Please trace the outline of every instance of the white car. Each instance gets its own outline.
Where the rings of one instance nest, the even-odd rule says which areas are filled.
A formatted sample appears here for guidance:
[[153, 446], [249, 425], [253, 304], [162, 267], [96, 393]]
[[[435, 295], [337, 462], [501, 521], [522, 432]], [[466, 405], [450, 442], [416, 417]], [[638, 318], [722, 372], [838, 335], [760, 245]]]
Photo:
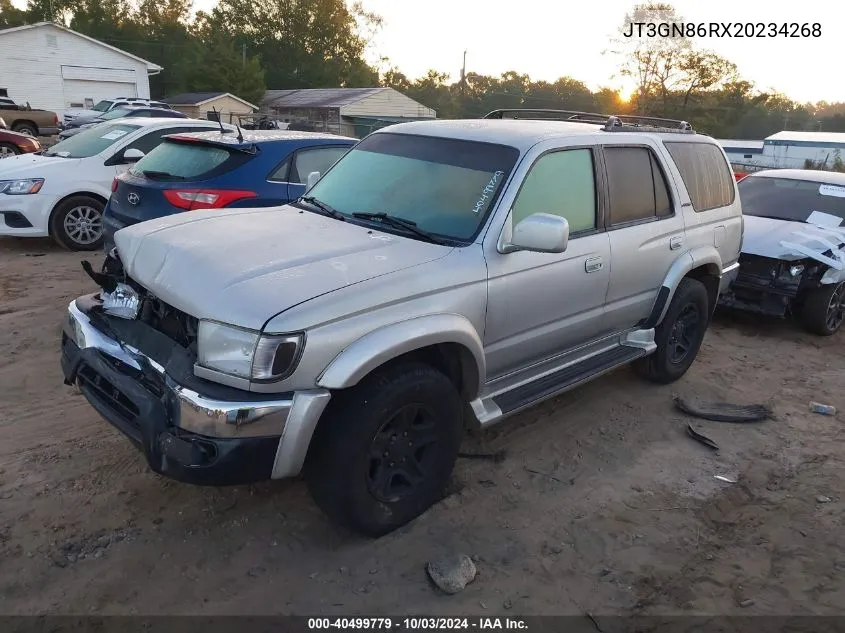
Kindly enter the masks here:
[[[220, 129], [217, 122], [189, 119], [155, 118], [129, 118], [103, 123], [57, 144], [40, 154], [23, 154], [0, 161], [0, 236], [42, 237], [51, 236], [61, 245], [71, 250], [97, 250], [103, 244], [102, 213], [110, 194], [113, 179], [161, 143], [163, 136], [176, 133]], [[224, 128], [234, 132], [234, 126], [224, 124]]]
[[130, 106], [146, 106], [170, 108], [170, 106], [162, 102], [139, 98], [115, 98], [100, 101], [91, 108], [77, 108], [65, 110], [62, 114], [63, 123], [67, 124], [78, 119], [95, 118], [116, 108]]

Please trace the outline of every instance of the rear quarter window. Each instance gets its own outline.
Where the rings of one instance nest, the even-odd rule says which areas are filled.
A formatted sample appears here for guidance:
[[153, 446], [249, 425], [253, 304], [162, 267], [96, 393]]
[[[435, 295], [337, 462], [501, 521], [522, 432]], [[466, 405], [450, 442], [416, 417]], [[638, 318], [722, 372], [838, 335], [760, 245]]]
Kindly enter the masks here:
[[701, 142], [663, 142], [669, 152], [679, 171], [689, 195], [694, 211], [701, 212], [730, 205], [735, 201], [735, 183], [733, 174], [719, 147], [714, 144]]
[[181, 180], [197, 180], [211, 177], [228, 171], [248, 160], [249, 155], [217, 146], [198, 143], [190, 143], [165, 140], [131, 168], [132, 174], [142, 174], [146, 171], [163, 173]]

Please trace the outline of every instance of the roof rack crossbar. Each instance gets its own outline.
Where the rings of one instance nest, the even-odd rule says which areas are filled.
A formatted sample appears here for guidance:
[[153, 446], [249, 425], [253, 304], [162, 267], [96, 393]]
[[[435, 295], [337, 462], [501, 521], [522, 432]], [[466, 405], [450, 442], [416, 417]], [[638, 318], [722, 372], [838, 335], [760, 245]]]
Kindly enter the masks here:
[[694, 133], [692, 127], [688, 122], [674, 119], [634, 115], [615, 115], [567, 110], [510, 108], [494, 110], [483, 117], [485, 119], [502, 119], [507, 118], [537, 120], [549, 120], [594, 123], [603, 125], [603, 130], [608, 132], [621, 131], [628, 131], [635, 129], [672, 133]]

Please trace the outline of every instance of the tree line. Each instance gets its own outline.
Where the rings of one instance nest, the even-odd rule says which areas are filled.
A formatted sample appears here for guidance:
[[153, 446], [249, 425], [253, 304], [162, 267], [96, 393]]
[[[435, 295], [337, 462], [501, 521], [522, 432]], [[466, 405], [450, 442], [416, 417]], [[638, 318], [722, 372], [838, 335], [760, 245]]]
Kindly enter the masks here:
[[584, 81], [564, 76], [553, 82], [533, 80], [529, 75], [510, 70], [497, 77], [470, 72], [456, 79], [434, 69], [418, 79], [408, 77], [383, 57], [378, 64], [367, 63], [374, 36], [383, 24], [380, 16], [366, 11], [360, 3], [341, 0], [221, 0], [211, 12], [192, 13], [191, 0], [29, 0], [25, 9], [16, 9], [9, 0], [0, 0], [0, 29], [47, 20], [51, 20], [160, 65], [165, 69], [151, 79], [152, 96], [160, 98], [181, 92], [226, 91], [258, 104], [266, 89], [389, 86], [436, 110], [439, 118], [478, 117], [498, 108], [547, 108], [658, 116], [687, 120], [697, 129], [720, 138], [759, 139], [781, 130], [799, 130], [845, 132], [845, 103], [799, 103], [780, 93], [761, 90], [740, 75], [737, 65], [712, 51], [700, 48], [680, 34], [665, 38], [627, 38], [622, 35], [631, 22], [682, 22], [671, 4], [652, 2], [634, 5], [621, 22], [619, 34], [606, 54], [617, 57], [621, 74], [637, 86], [633, 96], [625, 102], [612, 88], [590, 89]]

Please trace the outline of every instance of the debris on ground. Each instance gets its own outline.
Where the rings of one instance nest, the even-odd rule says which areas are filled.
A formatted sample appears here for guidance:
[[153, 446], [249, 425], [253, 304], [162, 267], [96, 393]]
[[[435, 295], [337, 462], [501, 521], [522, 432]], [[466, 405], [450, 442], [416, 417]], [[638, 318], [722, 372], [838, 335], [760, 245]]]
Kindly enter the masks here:
[[819, 503], [830, 503], [832, 500], [829, 496], [823, 495], [818, 495], [815, 500]]
[[836, 416], [836, 408], [831, 405], [827, 405], [816, 402], [811, 402], [809, 405], [810, 411], [823, 415], [830, 416]]
[[457, 594], [476, 578], [477, 571], [476, 567], [469, 555], [462, 555], [451, 556], [435, 561], [427, 563], [426, 569], [430, 579], [439, 589], [448, 594]]
[[744, 599], [746, 600], [742, 600], [739, 604], [740, 607], [745, 608], [749, 607], [754, 605], [755, 603], [753, 599]]
[[715, 475], [714, 474], [714, 478], [720, 481], [733, 484], [734, 483], [736, 483], [736, 480], [730, 478], [723, 475], [717, 475], [719, 474]]
[[711, 402], [707, 403], [694, 401], [688, 401], [676, 395], [674, 401], [676, 408], [685, 413], [692, 416], [713, 421], [726, 422], [751, 422], [771, 419], [773, 414], [770, 408], [762, 404], [738, 405], [721, 402]]
[[707, 437], [697, 432], [692, 426], [688, 424], [687, 427], [687, 434], [692, 438], [702, 444], [714, 450], [719, 450], [718, 445], [714, 441]]
[[462, 452], [458, 453], [458, 457], [464, 459], [487, 460], [493, 461], [495, 463], [500, 463], [506, 459], [506, 450], [498, 450], [500, 451], [490, 452], [472, 453]]

